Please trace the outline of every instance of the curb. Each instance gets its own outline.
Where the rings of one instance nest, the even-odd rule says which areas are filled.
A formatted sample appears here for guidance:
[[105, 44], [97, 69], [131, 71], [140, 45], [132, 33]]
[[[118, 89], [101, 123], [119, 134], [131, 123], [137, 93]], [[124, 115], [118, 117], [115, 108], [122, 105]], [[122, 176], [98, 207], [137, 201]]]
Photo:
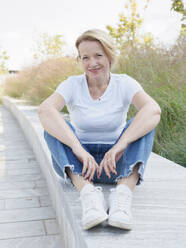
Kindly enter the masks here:
[[24, 105], [29, 103], [27, 101], [19, 100], [7, 96], [3, 96], [2, 100], [4, 105], [12, 114], [17, 120], [28, 142], [31, 147], [36, 158], [39, 163], [43, 175], [46, 180], [50, 196], [54, 210], [55, 210], [61, 236], [65, 248], [86, 248], [88, 247], [84, 239], [81, 231], [79, 226], [76, 222], [73, 212], [72, 212], [64, 193], [63, 187], [52, 168], [52, 163], [50, 153], [44, 139], [43, 134], [43, 129], [38, 118], [37, 122], [35, 117], [37, 110], [37, 106]]

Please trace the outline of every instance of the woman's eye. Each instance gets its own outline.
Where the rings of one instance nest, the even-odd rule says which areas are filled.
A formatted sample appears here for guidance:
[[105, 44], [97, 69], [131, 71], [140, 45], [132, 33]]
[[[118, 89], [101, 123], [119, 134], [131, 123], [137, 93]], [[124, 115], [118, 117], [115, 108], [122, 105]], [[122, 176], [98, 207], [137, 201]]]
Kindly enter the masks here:
[[87, 57], [83, 57], [83, 60], [87, 59]]
[[97, 54], [97, 56], [103, 56], [101, 54]]

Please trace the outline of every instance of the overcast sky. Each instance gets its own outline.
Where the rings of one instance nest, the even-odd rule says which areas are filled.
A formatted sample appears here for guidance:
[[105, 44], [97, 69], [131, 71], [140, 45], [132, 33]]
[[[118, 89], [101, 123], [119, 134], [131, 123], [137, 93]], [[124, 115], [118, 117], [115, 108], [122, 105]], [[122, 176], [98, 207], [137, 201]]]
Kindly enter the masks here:
[[[123, 0], [41, 0], [0, 0], [0, 47], [7, 50], [10, 60], [8, 64], [9, 69], [20, 69], [26, 65], [33, 63], [33, 48], [40, 33], [46, 32], [49, 34], [62, 34], [67, 45], [65, 49], [67, 55], [75, 51], [74, 46], [74, 42], [79, 35], [86, 30], [92, 28], [98, 28], [106, 30], [106, 25], [110, 25], [115, 26], [119, 19], [119, 14], [124, 10], [124, 6], [127, 1]], [[180, 15], [170, 10], [171, 6], [171, 0], [150, 0], [149, 6], [144, 13], [142, 13], [145, 0], [137, 0], [139, 8], [145, 20], [143, 27], [143, 32], [151, 32], [155, 38], [166, 44], [173, 44], [178, 35], [180, 28]]]

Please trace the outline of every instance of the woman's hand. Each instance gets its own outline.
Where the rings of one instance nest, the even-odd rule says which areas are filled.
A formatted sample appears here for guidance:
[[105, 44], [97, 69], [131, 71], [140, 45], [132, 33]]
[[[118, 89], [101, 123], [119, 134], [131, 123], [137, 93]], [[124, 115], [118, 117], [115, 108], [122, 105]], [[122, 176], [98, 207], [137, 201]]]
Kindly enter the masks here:
[[72, 148], [73, 152], [77, 157], [83, 164], [82, 177], [83, 175], [84, 179], [88, 179], [90, 181], [92, 180], [94, 175], [98, 168], [98, 165], [95, 160], [93, 156], [89, 153], [81, 146], [76, 147], [78, 146]]
[[116, 145], [112, 147], [109, 151], [105, 153], [104, 157], [100, 164], [99, 168], [97, 170], [97, 174], [98, 178], [100, 178], [102, 171], [103, 167], [104, 169], [106, 174], [110, 179], [110, 174], [111, 172], [116, 175], [117, 175], [116, 166], [116, 164], [121, 157], [125, 148], [126, 148], [127, 144], [123, 147], [122, 148]]

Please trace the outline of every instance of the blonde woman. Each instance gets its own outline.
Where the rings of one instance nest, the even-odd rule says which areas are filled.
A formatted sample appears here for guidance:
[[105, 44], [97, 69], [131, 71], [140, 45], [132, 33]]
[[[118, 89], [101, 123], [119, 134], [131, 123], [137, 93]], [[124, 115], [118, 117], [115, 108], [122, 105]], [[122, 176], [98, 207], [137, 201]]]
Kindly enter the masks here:
[[[64, 182], [71, 183], [80, 193], [80, 198], [82, 206], [82, 221], [83, 229], [87, 230], [107, 220], [109, 225], [128, 230], [132, 229], [133, 225], [133, 219], [131, 211], [132, 197], [135, 186], [141, 184], [147, 160], [152, 149], [155, 129], [160, 120], [161, 109], [155, 100], [145, 92], [141, 85], [133, 78], [125, 74], [115, 74], [110, 72], [115, 60], [115, 52], [113, 42], [108, 34], [101, 30], [96, 29], [94, 30], [88, 30], [78, 37], [76, 44], [79, 56], [78, 57], [84, 71], [83, 75], [71, 76], [63, 82], [61, 82], [53, 94], [49, 97], [39, 106], [38, 113], [41, 122], [45, 130], [44, 136], [50, 150], [54, 168], [56, 173], [61, 177]], [[109, 202], [109, 209], [107, 211], [105, 202], [101, 187], [96, 187], [93, 183], [99, 183], [112, 184], [113, 188], [110, 191]], [[127, 112], [132, 103], [138, 111], [135, 117], [134, 117], [127, 122]], [[69, 112], [71, 123], [64, 119], [60, 113], [66, 103]]]

